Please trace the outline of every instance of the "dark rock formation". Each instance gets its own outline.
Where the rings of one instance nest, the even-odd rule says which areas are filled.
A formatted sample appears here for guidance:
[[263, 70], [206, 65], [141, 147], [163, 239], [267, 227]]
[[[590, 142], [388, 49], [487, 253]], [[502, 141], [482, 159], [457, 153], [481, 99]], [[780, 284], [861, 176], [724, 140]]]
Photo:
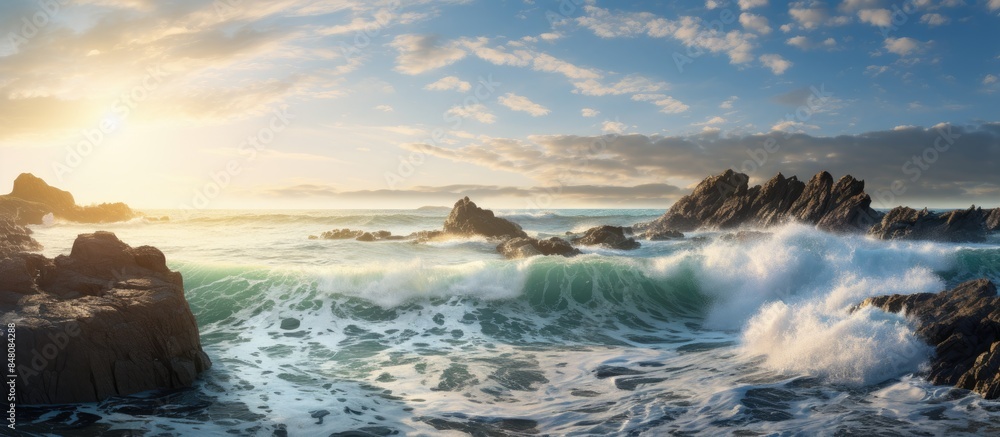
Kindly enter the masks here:
[[78, 236], [70, 254], [49, 259], [39, 255], [19, 253], [0, 256], [0, 324], [16, 324], [17, 379], [17, 404], [34, 404], [94, 402], [113, 396], [122, 396], [153, 389], [190, 387], [200, 373], [212, 365], [201, 347], [197, 325], [185, 298], [181, 274], [168, 270], [163, 253], [150, 246], [132, 248], [107, 231]]
[[866, 299], [860, 306], [870, 305], [892, 312], [905, 312], [918, 320], [917, 334], [936, 349], [928, 378], [934, 384], [951, 385], [979, 393], [988, 399], [1000, 399], [1000, 298], [994, 285], [985, 278], [963, 283], [953, 289], [936, 294], [928, 293], [883, 296]]
[[321, 239], [328, 240], [337, 240], [354, 239], [358, 241], [369, 242], [391, 240], [403, 240], [411, 237], [398, 236], [394, 236], [388, 231], [382, 230], [373, 232], [369, 232], [358, 230], [354, 230], [346, 229], [339, 229], [323, 232], [320, 236], [310, 235], [308, 239], [313, 240]]
[[568, 257], [577, 255], [581, 253], [579, 250], [573, 247], [566, 241], [557, 237], [553, 237], [547, 240], [542, 240], [526, 237], [516, 237], [507, 240], [497, 246], [497, 251], [509, 259], [525, 258], [540, 255], [559, 255]]
[[667, 240], [682, 239], [684, 238], [684, 234], [678, 231], [667, 229], [669, 230], [661, 230], [657, 232], [646, 233], [642, 236], [651, 241], [662, 241]]
[[892, 210], [877, 224], [869, 231], [870, 235], [880, 239], [904, 239], [961, 242], [975, 242], [985, 240], [988, 234], [988, 227], [990, 211], [984, 211], [980, 208], [973, 206], [965, 210], [956, 210], [940, 214], [924, 209], [919, 211], [906, 207], [897, 207]]
[[24, 172], [14, 182], [13, 189], [10, 194], [0, 197], [0, 215], [5, 215], [13, 218], [17, 224], [41, 224], [44, 215], [51, 213], [55, 216], [66, 220], [85, 223], [103, 223], [123, 221], [129, 220], [137, 216], [128, 206], [122, 203], [106, 204], [91, 206], [77, 206], [71, 193], [50, 186], [41, 179]]
[[41, 245], [31, 237], [32, 231], [24, 226], [17, 224], [9, 217], [0, 215], [0, 259], [19, 252], [28, 251], [37, 251], [42, 249]]
[[628, 229], [614, 226], [604, 225], [587, 230], [584, 235], [573, 240], [574, 243], [584, 245], [599, 245], [613, 249], [626, 250], [637, 249], [642, 245], [633, 238], [626, 235]]
[[701, 228], [716, 229], [729, 229], [742, 226], [759, 227], [768, 227], [794, 221], [812, 224], [824, 230], [840, 232], [855, 231], [866, 231], [881, 216], [870, 208], [871, 199], [864, 191], [864, 182], [847, 175], [834, 184], [831, 174], [824, 172], [816, 175], [805, 185], [794, 176], [787, 178], [780, 173], [760, 186], [748, 187], [748, 175], [728, 170], [720, 175], [709, 177], [697, 185], [692, 194], [683, 197], [670, 208], [666, 214], [653, 222], [635, 226], [648, 235], [670, 231], [689, 231]]
[[1000, 231], [1000, 208], [995, 208], [991, 210], [990, 209], [986, 219], [986, 226], [988, 231], [995, 232]]
[[457, 202], [444, 223], [443, 229], [445, 233], [467, 236], [472, 235], [479, 235], [492, 238], [503, 238], [528, 237], [518, 224], [505, 219], [496, 217], [492, 211], [480, 208], [466, 196]]

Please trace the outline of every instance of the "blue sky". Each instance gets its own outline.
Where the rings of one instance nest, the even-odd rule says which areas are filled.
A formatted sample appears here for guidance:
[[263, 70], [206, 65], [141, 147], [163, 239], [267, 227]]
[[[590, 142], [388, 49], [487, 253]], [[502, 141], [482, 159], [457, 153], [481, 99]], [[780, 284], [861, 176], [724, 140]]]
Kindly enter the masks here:
[[703, 177], [734, 167], [760, 182], [780, 172], [806, 179], [821, 169], [865, 179], [878, 207], [995, 204], [1000, 195], [1000, 126], [996, 115], [1000, 76], [1000, 0], [916, 1], [869, 0], [778, 2], [763, 0], [721, 1], [376, 1], [98, 0], [4, 2], [0, 12], [0, 132], [0, 181], [27, 170], [75, 193], [82, 203], [121, 200], [146, 208], [299, 208], [410, 207], [449, 203], [465, 194], [493, 206], [548, 209], [592, 206], [665, 208]]

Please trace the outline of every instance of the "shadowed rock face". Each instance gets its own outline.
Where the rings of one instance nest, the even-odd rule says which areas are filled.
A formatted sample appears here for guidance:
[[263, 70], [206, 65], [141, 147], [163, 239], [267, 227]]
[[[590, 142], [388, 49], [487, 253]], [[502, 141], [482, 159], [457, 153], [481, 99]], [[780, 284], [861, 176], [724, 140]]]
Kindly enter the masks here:
[[190, 387], [198, 375], [210, 367], [211, 362], [202, 350], [197, 325], [185, 298], [181, 274], [168, 270], [163, 253], [150, 246], [131, 248], [109, 232], [79, 235], [70, 254], [50, 259], [35, 254], [19, 253], [0, 256], [0, 324], [16, 323], [18, 361], [17, 402], [23, 404], [40, 404], [94, 402], [113, 396], [122, 396], [153, 389]]
[[570, 243], [557, 237], [553, 237], [547, 240], [542, 240], [526, 237], [516, 237], [505, 241], [497, 246], [497, 251], [509, 259], [527, 258], [533, 256], [542, 255], [546, 256], [555, 255], [559, 255], [569, 257], [577, 255], [581, 253], [578, 249], [574, 248]]
[[812, 224], [824, 230], [839, 232], [865, 231], [878, 220], [880, 214], [870, 208], [871, 199], [864, 191], [864, 182], [847, 175], [835, 183], [829, 173], [821, 172], [804, 184], [794, 176], [787, 178], [780, 173], [760, 186], [748, 187], [748, 175], [728, 170], [720, 175], [709, 177], [697, 185], [692, 194], [685, 196], [673, 205], [664, 216], [648, 224], [637, 225], [637, 229], [648, 235], [672, 230], [687, 231], [703, 228], [714, 229], [729, 229], [743, 226], [756, 227], [768, 227], [795, 221]]
[[932, 212], [926, 209], [919, 211], [906, 207], [897, 207], [892, 210], [877, 224], [869, 231], [869, 235], [882, 239], [911, 239], [962, 242], [973, 242], [986, 240], [989, 231], [990, 215], [991, 211], [985, 211], [974, 206], [966, 210], [956, 210], [940, 214]]
[[1000, 231], [1000, 208], [995, 208], [990, 210], [987, 216], [986, 223], [987, 230], [994, 232]]
[[103, 223], [123, 221], [129, 220], [138, 216], [124, 203], [103, 204], [92, 206], [77, 206], [71, 193], [49, 186], [45, 181], [25, 172], [15, 180], [12, 192], [4, 196], [0, 196], [0, 215], [10, 216], [17, 224], [41, 224], [44, 215], [51, 213], [57, 217], [67, 220], [85, 223]]
[[627, 232], [626, 228], [614, 226], [604, 225], [587, 230], [583, 236], [574, 239], [572, 242], [583, 245], [600, 245], [609, 248], [623, 250], [630, 250], [637, 249], [642, 245], [633, 238], [626, 235], [632, 232]]
[[518, 224], [505, 219], [496, 217], [492, 211], [480, 208], [466, 196], [457, 202], [444, 223], [443, 229], [445, 233], [460, 235], [479, 235], [492, 238], [503, 238], [528, 237]]
[[37, 251], [42, 249], [41, 245], [31, 237], [32, 231], [26, 227], [16, 224], [10, 217], [0, 216], [0, 259], [5, 258], [10, 255], [24, 251]]
[[865, 299], [860, 306], [874, 306], [890, 312], [904, 312], [918, 320], [917, 334], [936, 349], [928, 378], [934, 384], [951, 385], [979, 393], [988, 399], [1000, 399], [1000, 298], [994, 285], [989, 280], [979, 279], [961, 284], [953, 289], [936, 294], [928, 293], [883, 296]]

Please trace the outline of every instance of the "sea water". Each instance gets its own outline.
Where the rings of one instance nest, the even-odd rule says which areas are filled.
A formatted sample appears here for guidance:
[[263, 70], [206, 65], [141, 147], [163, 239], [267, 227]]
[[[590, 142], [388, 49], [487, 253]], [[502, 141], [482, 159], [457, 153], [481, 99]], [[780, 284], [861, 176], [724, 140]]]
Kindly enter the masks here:
[[[330, 229], [388, 230], [397, 235], [440, 228], [448, 209], [417, 210], [291, 211], [147, 211], [152, 216], [168, 215], [171, 220], [88, 225], [55, 222], [33, 228], [48, 257], [68, 253], [77, 234], [107, 229], [132, 246], [153, 245], [166, 253], [169, 267], [183, 273], [187, 299], [200, 327], [202, 345], [214, 364], [191, 389], [152, 392], [85, 405], [21, 408], [20, 430], [31, 435], [373, 435], [764, 435], [940, 435], [1000, 433], [1000, 404], [970, 392], [927, 384], [920, 376], [933, 351], [916, 337], [910, 319], [871, 308], [851, 311], [863, 298], [892, 293], [937, 292], [980, 276], [1000, 281], [1000, 240], [981, 244], [879, 241], [856, 235], [832, 235], [799, 224], [776, 228], [760, 238], [724, 239], [716, 232], [691, 233], [683, 240], [648, 242], [634, 252], [585, 247], [583, 256], [504, 260], [483, 237], [418, 244], [406, 241], [308, 240]], [[537, 237], [561, 236], [602, 224], [629, 225], [657, 218], [659, 210], [496, 211]]]

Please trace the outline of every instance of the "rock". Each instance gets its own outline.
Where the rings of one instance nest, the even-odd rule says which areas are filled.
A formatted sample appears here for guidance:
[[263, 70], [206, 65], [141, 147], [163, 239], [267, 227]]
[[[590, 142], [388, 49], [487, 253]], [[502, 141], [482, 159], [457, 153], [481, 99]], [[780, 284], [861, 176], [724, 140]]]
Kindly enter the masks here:
[[364, 233], [356, 238], [357, 241], [370, 242], [376, 241], [376, 238], [372, 233], [368, 232], [364, 232]]
[[327, 240], [352, 239], [356, 239], [365, 233], [362, 231], [357, 231], [349, 229], [334, 229], [336, 230], [327, 231], [320, 234], [319, 238]]
[[626, 236], [626, 228], [606, 225], [588, 229], [584, 235], [573, 240], [574, 243], [585, 245], [599, 245], [613, 249], [626, 250], [637, 249], [642, 245], [633, 238]]
[[432, 230], [428, 231], [427, 230], [423, 231], [419, 231], [412, 233], [405, 238], [412, 239], [414, 243], [423, 243], [440, 239], [444, 237], [445, 233], [439, 230]]
[[883, 296], [865, 299], [860, 306], [873, 306], [891, 312], [904, 311], [918, 321], [916, 333], [936, 350], [927, 378], [934, 384], [949, 385], [974, 391], [989, 399], [1000, 399], [1000, 298], [993, 283], [985, 279], [964, 282], [953, 289], [936, 294], [928, 293]]
[[684, 239], [684, 234], [678, 231], [674, 230], [667, 229], [665, 230], [661, 230], [651, 233], [645, 233], [644, 236], [647, 239], [651, 241], [660, 241], [678, 239]]
[[480, 208], [466, 196], [457, 202], [444, 223], [443, 229], [445, 233], [465, 236], [474, 235], [479, 235], [492, 238], [503, 238], [528, 237], [518, 224], [505, 219], [496, 217], [492, 211]]
[[742, 230], [734, 233], [728, 233], [721, 236], [720, 239], [724, 241], [730, 241], [743, 242], [758, 241], [766, 239], [774, 234], [768, 232], [764, 232], [747, 230]]
[[10, 194], [0, 197], [0, 214], [13, 217], [18, 224], [42, 224], [42, 217], [49, 213], [66, 220], [84, 223], [104, 223], [126, 221], [137, 217], [136, 213], [123, 203], [103, 204], [92, 206], [77, 206], [71, 193], [49, 186], [45, 181], [25, 172], [15, 179], [13, 189]]
[[148, 390], [190, 387], [197, 376], [212, 365], [201, 347], [197, 325], [185, 298], [181, 274], [168, 270], [163, 252], [149, 246], [132, 248], [109, 232], [79, 235], [70, 254], [48, 259], [40, 255], [20, 253], [0, 258], [0, 324], [16, 323], [18, 361], [17, 404], [39, 404], [95, 402], [114, 396], [124, 396]]
[[547, 256], [552, 255], [558, 255], [569, 257], [581, 254], [580, 251], [561, 238], [555, 237], [545, 240], [540, 240], [528, 237], [516, 237], [505, 241], [497, 246], [497, 251], [509, 259], [527, 258], [532, 256], [543, 255]]
[[869, 230], [869, 235], [883, 240], [892, 239], [927, 240], [958, 242], [978, 242], [986, 239], [988, 232], [988, 213], [979, 208], [973, 206], [965, 210], [956, 210], [941, 214], [924, 209], [919, 211], [906, 207], [896, 207], [883, 217], [881, 221]]
[[835, 184], [829, 173], [821, 172], [804, 185], [794, 176], [787, 178], [780, 173], [760, 186], [748, 187], [748, 175], [728, 170], [722, 174], [707, 178], [697, 185], [693, 192], [677, 201], [664, 215], [653, 222], [637, 225], [637, 229], [649, 235], [669, 231], [689, 231], [701, 228], [712, 229], [729, 229], [744, 226], [765, 228], [795, 221], [816, 225], [820, 229], [838, 232], [865, 231], [882, 216], [870, 208], [871, 199], [864, 191], [864, 182], [847, 175]]
[[1000, 208], [995, 208], [991, 210], [990, 209], [986, 219], [986, 226], [988, 231], [995, 232], [1000, 231]]
[[42, 249], [41, 245], [31, 237], [32, 231], [25, 227], [14, 222], [12, 218], [0, 215], [0, 259], [7, 255], [11, 255], [15, 253], [27, 251], [37, 251]]
[[301, 323], [299, 319], [293, 318], [286, 318], [281, 321], [280, 325], [280, 329], [285, 330], [291, 330], [298, 329]]
[[394, 236], [388, 231], [383, 230], [372, 232], [357, 230], [346, 229], [336, 229], [324, 232], [320, 236], [310, 235], [308, 238], [312, 240], [322, 239], [327, 240], [338, 240], [353, 239], [364, 242], [370, 242], [388, 240], [401, 240], [408, 237]]

